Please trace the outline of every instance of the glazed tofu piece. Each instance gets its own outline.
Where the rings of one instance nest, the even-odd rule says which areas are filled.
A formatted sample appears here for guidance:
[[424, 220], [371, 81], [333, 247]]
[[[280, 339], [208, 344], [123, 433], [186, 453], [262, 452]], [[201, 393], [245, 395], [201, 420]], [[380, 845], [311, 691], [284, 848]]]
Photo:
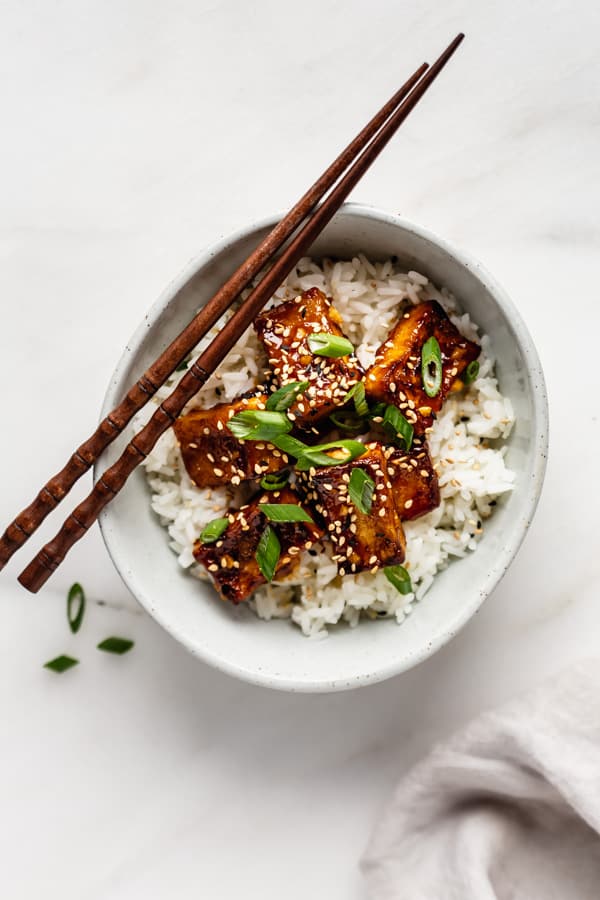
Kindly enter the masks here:
[[341, 401], [351, 387], [363, 377], [363, 371], [354, 353], [337, 358], [315, 355], [311, 350], [307, 340], [311, 333], [325, 333], [344, 338], [341, 317], [326, 295], [317, 288], [311, 288], [294, 299], [285, 302], [261, 314], [255, 322], [255, 328], [259, 337], [264, 344], [276, 382], [274, 388], [293, 382], [309, 381], [309, 386], [291, 407], [289, 412], [295, 425], [305, 430], [313, 429], [316, 424], [327, 417]]
[[231, 404], [220, 404], [208, 409], [198, 409], [180, 417], [173, 426], [180, 448], [184, 464], [191, 479], [200, 488], [229, 484], [238, 485], [242, 481], [260, 477], [267, 473], [281, 470], [289, 462], [288, 457], [270, 443], [258, 441], [240, 441], [227, 429], [227, 422], [238, 412], [265, 408], [266, 395], [239, 399]]
[[[405, 537], [393, 497], [391, 485], [387, 472], [386, 461], [380, 443], [368, 444], [365, 455], [351, 462], [335, 466], [327, 466], [301, 473], [300, 483], [308, 503], [314, 507], [334, 547], [334, 559], [338, 564], [338, 571], [341, 576], [368, 570], [375, 573], [379, 568], [403, 563], [405, 556]], [[349, 485], [352, 472], [360, 468], [371, 478], [375, 485], [371, 508], [368, 514], [360, 511], [349, 496]]]
[[[448, 394], [453, 388], [462, 386], [460, 379], [467, 366], [479, 356], [480, 347], [462, 336], [437, 301], [427, 301], [413, 307], [404, 313], [377, 352], [373, 365], [368, 370], [366, 376], [367, 397], [375, 401], [383, 401], [398, 407], [419, 434], [432, 424], [435, 413], [439, 412]], [[442, 376], [441, 387], [436, 397], [429, 397], [423, 387], [421, 364], [421, 352], [423, 346], [430, 337], [435, 337], [439, 343], [442, 361]]]
[[[280, 503], [302, 505], [298, 495], [290, 488], [285, 488], [280, 491], [262, 493], [250, 503], [228, 514], [229, 524], [222, 536], [214, 543], [205, 544], [198, 540], [194, 547], [194, 556], [208, 571], [217, 590], [223, 598], [237, 604], [245, 600], [258, 588], [267, 583], [256, 560], [256, 551], [269, 520], [260, 510], [263, 503]], [[308, 549], [323, 536], [323, 530], [315, 524], [307, 522], [270, 523], [278, 536], [281, 546], [281, 554], [275, 572], [275, 579], [288, 575], [296, 568], [301, 551]], [[307, 513], [312, 516], [311, 509], [305, 507]]]
[[394, 447], [386, 450], [388, 476], [391, 483], [395, 503], [401, 520], [407, 521], [423, 515], [438, 507], [440, 503], [440, 495], [438, 478], [424, 441], [416, 438], [409, 452]]

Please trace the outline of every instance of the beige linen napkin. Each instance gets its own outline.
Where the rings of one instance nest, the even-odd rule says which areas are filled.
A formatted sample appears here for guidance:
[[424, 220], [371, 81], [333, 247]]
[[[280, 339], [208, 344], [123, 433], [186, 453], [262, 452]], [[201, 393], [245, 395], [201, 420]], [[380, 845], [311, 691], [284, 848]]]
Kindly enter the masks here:
[[495, 711], [484, 714], [431, 754], [402, 779], [387, 810], [374, 832], [362, 862], [371, 900], [541, 900], [600, 900], [600, 659], [581, 663], [536, 690]]

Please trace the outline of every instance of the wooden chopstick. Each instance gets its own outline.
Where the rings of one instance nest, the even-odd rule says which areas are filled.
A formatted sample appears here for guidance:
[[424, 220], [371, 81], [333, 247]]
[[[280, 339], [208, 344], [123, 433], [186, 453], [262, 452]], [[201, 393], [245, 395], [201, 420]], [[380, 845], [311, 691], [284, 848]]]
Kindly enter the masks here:
[[451, 43], [396, 109], [327, 197], [285, 249], [243, 304], [227, 322], [217, 336], [188, 370], [170, 396], [160, 404], [146, 425], [128, 444], [119, 459], [102, 475], [89, 495], [66, 520], [58, 534], [37, 555], [19, 577], [20, 584], [36, 593], [60, 564], [70, 549], [96, 520], [101, 511], [125, 484], [129, 476], [152, 449], [161, 435], [170, 427], [189, 401], [205, 383], [235, 344], [273, 293], [323, 229], [443, 68], [464, 38], [460, 33]]
[[390, 99], [343, 151], [281, 221], [272, 230], [251, 254], [139, 379], [116, 408], [104, 418], [92, 436], [75, 451], [63, 469], [48, 481], [29, 506], [22, 511], [6, 529], [0, 541], [0, 570], [37, 529], [48, 515], [64, 498], [76, 482], [94, 463], [105, 449], [119, 436], [136, 413], [142, 408], [211, 328], [236, 298], [275, 254], [364, 148], [418, 81], [427, 68], [427, 64], [423, 64]]

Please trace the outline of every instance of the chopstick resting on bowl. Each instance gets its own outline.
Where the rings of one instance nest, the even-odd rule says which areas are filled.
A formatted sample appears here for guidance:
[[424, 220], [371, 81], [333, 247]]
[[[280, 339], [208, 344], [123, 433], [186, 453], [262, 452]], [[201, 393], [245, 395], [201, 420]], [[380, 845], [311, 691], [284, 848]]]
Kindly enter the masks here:
[[[146, 425], [127, 445], [121, 456], [99, 479], [88, 497], [71, 513], [54, 539], [43, 548], [19, 577], [20, 584], [36, 593], [62, 561], [70, 549], [96, 520], [99, 514], [124, 485], [131, 474], [227, 355], [275, 291], [327, 224], [451, 57], [465, 36], [460, 33], [428, 70], [426, 64], [420, 67], [356, 137], [278, 225], [273, 230], [130, 390], [120, 405], [102, 421], [93, 436], [76, 450], [64, 469], [44, 486], [32, 504], [9, 525], [0, 541], [0, 569], [37, 528], [49, 512], [56, 507], [79, 477], [94, 463], [101, 453], [124, 429], [133, 416], [141, 409], [264, 266], [270, 260], [273, 264], [215, 338], [186, 372], [169, 397], [160, 404]], [[291, 236], [280, 256], [273, 258]]]
[[37, 529], [49, 514], [64, 498], [76, 482], [96, 461], [104, 450], [120, 435], [136, 413], [140, 411], [207, 333], [232, 303], [276, 253], [317, 204], [386, 121], [418, 81], [429, 66], [425, 63], [418, 69], [381, 109], [288, 213], [271, 231], [217, 292], [194, 317], [187, 326], [171, 343], [128, 392], [121, 403], [104, 418], [92, 436], [76, 449], [63, 469], [47, 482], [30, 505], [23, 510], [6, 529], [0, 541], [0, 570]]

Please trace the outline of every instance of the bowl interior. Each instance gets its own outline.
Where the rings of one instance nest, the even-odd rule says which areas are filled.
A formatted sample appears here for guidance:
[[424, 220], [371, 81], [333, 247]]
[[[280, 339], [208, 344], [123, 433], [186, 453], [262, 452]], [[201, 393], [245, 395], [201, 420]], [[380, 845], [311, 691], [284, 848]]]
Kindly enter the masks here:
[[[537, 356], [522, 320], [500, 288], [481, 267], [424, 230], [401, 219], [363, 207], [348, 205], [338, 213], [310, 250], [310, 255], [348, 258], [362, 250], [368, 257], [381, 260], [395, 254], [407, 266], [428, 275], [435, 284], [447, 286], [492, 340], [501, 390], [513, 400], [517, 423], [509, 441], [508, 464], [518, 474], [515, 490], [499, 503], [476, 552], [440, 573], [423, 601], [399, 628], [392, 620], [366, 622], [354, 629], [342, 625], [331, 630], [328, 640], [308, 640], [288, 621], [260, 621], [245, 606], [236, 607], [220, 602], [211, 589], [183, 573], [168, 545], [166, 532], [151, 511], [144, 473], [138, 469], [112, 504], [103, 513], [100, 524], [109, 551], [124, 581], [142, 604], [178, 641], [208, 662], [249, 681], [290, 690], [339, 690], [380, 680], [416, 664], [451, 638], [476, 610], [495, 585], [514, 556], [533, 514], [543, 479], [546, 447], [546, 405], [543, 377]], [[270, 219], [216, 246], [192, 265], [152, 308], [124, 353], [106, 394], [104, 414], [114, 407], [130, 384], [139, 376], [255, 246], [276, 220]], [[102, 465], [115, 461], [127, 439], [122, 436], [106, 453]]]

